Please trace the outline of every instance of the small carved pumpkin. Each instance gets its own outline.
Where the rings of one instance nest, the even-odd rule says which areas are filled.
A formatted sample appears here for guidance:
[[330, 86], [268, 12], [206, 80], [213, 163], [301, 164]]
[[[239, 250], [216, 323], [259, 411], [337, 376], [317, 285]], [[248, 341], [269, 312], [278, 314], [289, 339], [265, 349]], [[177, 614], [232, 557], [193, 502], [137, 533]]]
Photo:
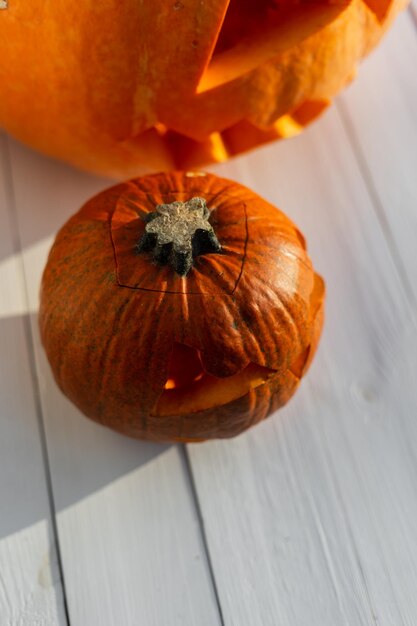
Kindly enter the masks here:
[[1, 53], [0, 58], [0, 125], [21, 140], [50, 155], [59, 157], [88, 170], [123, 177], [136, 176], [140, 167], [156, 170], [192, 167], [226, 158], [272, 139], [291, 136], [316, 117], [353, 75], [360, 59], [376, 45], [400, 9], [406, 4], [405, 0], [139, 0], [85, 0], [81, 2], [66, 0], [10, 0], [8, 9], [0, 12]]
[[192, 441], [237, 435], [287, 402], [297, 387], [314, 354], [322, 327], [324, 284], [314, 271], [306, 251], [303, 236], [285, 215], [250, 190], [233, 182], [200, 172], [177, 172], [138, 178], [106, 190], [89, 201], [57, 234], [42, 280], [40, 316], [41, 335], [54, 375], [63, 392], [90, 418], [133, 437], [164, 441]]

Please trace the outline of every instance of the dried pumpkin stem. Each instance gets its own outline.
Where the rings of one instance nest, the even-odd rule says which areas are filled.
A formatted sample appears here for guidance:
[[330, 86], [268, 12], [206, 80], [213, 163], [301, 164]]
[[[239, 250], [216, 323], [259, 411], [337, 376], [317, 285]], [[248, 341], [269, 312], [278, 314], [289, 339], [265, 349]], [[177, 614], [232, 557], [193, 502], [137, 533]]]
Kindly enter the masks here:
[[152, 251], [154, 259], [163, 264], [170, 264], [179, 276], [186, 276], [193, 265], [193, 258], [203, 254], [220, 252], [221, 246], [209, 221], [210, 213], [205, 200], [200, 197], [194, 197], [185, 202], [178, 201], [168, 204], [161, 204], [156, 206], [156, 210], [148, 215], [145, 231], [137, 246], [138, 252], [147, 252]]

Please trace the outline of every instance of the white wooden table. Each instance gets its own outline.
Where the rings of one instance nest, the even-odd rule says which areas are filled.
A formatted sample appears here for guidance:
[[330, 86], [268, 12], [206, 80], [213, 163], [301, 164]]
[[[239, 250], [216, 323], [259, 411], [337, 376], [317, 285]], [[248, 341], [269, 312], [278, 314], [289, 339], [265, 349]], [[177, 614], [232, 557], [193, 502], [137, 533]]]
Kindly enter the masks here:
[[220, 626], [416, 626], [417, 620], [417, 10], [402, 14], [380, 48], [361, 67], [358, 78], [324, 117], [298, 138], [274, 144], [211, 170], [246, 184], [288, 212], [308, 237], [311, 256], [328, 284], [327, 324], [316, 361], [297, 395], [286, 409], [237, 439], [190, 446], [164, 446], [132, 441], [84, 419], [57, 390], [39, 344], [36, 316], [39, 279], [51, 241], [58, 227], [91, 195], [110, 184], [43, 157], [1, 135], [0, 142], [0, 626]]

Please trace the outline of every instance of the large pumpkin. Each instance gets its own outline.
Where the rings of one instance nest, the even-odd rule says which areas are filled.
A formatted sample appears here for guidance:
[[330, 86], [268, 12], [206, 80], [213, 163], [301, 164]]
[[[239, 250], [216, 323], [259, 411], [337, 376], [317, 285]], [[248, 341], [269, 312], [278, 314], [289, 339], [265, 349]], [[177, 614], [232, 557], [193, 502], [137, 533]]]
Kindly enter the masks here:
[[137, 175], [140, 168], [163, 169], [183, 168], [223, 159], [273, 138], [291, 136], [319, 114], [338, 91], [351, 77], [359, 60], [376, 44], [396, 14], [405, 5], [405, 0], [258, 0], [135, 0], [84, 0], [80, 3], [69, 0], [11, 0], [8, 9], [0, 12], [0, 124], [18, 138], [48, 154], [59, 157], [88, 170], [123, 177]]
[[53, 372], [62, 391], [88, 416], [129, 436], [157, 440], [197, 440], [236, 435], [286, 403], [295, 391], [315, 352], [322, 325], [324, 287], [321, 278], [315, 274], [306, 252], [303, 236], [285, 215], [243, 186], [205, 173], [176, 173], [138, 178], [103, 192], [87, 203], [59, 232], [50, 254], [42, 282], [40, 316], [41, 335]]

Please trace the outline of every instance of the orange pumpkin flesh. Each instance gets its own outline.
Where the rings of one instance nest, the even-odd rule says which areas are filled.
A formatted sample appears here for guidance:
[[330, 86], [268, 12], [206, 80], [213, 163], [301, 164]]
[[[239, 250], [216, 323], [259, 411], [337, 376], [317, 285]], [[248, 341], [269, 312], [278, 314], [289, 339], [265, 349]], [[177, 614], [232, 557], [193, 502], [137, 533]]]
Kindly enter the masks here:
[[[63, 392], [89, 417], [132, 437], [162, 441], [188, 441], [235, 436], [287, 402], [295, 391], [314, 354], [322, 328], [324, 285], [309, 261], [302, 235], [284, 214], [245, 187], [209, 174], [176, 172], [139, 178], [113, 187], [93, 198], [60, 230], [50, 253], [42, 282], [40, 316], [41, 337], [54, 374]], [[155, 207], [171, 208], [196, 197], [206, 201], [208, 208], [207, 229], [212, 229], [222, 248], [195, 256], [187, 275], [178, 275], [169, 264], [162, 265], [154, 260], [161, 230], [153, 240], [155, 248], [138, 251], [138, 244], [165, 220]]]
[[405, 0], [324, 0], [320, 2], [281, 0], [154, 0], [150, 2], [107, 0], [78, 2], [49, 0], [41, 2], [14, 0], [0, 18], [1, 45], [0, 66], [0, 125], [31, 146], [97, 173], [124, 177], [137, 175], [138, 168], [159, 169], [185, 168], [224, 159], [272, 139], [293, 136], [317, 116], [353, 75], [358, 62], [380, 39], [398, 12], [405, 4]]

